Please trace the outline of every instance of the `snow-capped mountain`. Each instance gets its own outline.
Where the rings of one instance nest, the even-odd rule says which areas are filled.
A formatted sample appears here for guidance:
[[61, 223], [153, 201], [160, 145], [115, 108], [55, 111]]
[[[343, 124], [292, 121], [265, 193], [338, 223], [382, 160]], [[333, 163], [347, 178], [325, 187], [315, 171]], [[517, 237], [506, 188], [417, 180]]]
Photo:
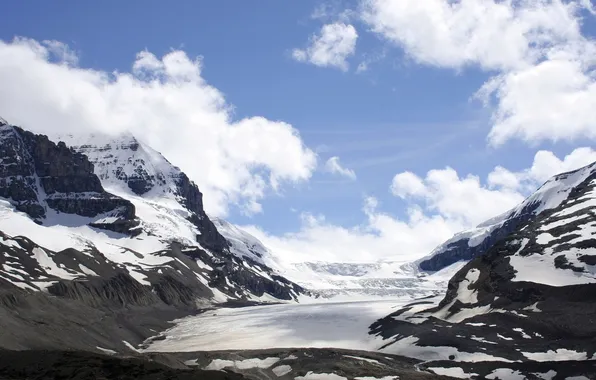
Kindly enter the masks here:
[[275, 270], [280, 275], [326, 299], [368, 299], [398, 297], [414, 298], [434, 294], [440, 289], [445, 288], [448, 280], [454, 272], [454, 268], [461, 267], [464, 263], [459, 263], [429, 276], [418, 270], [417, 266], [410, 263], [386, 261], [358, 263], [326, 262], [295, 262], [296, 258], [290, 261], [271, 251], [256, 238], [245, 231], [219, 218], [211, 218], [218, 230], [230, 245], [230, 252], [246, 261], [260, 263]]
[[[66, 307], [91, 313], [87, 307], [101, 310], [115, 308], [150, 308], [152, 314], [164, 308], [173, 316], [186, 314], [203, 305], [226, 302], [267, 302], [294, 301], [306, 293], [304, 289], [281, 276], [262, 261], [238, 254], [237, 242], [223, 237], [203, 209], [201, 191], [187, 176], [158, 153], [130, 136], [107, 138], [98, 136], [69, 148], [64, 142], [54, 143], [48, 137], [31, 133], [3, 122], [0, 128], [0, 304], [9, 309], [0, 308], [0, 331], [12, 331], [0, 339], [0, 346], [21, 348], [39, 345], [43, 333], [22, 335], [31, 321], [23, 318], [23, 309], [41, 303], [48, 304], [47, 309]], [[81, 348], [82, 342], [60, 333], [50, 344]], [[70, 318], [80, 318], [78, 311], [67, 315], [49, 313], [50, 317], [75, 330], [78, 324], [65, 322]], [[73, 136], [69, 142], [77, 142]]]
[[486, 221], [475, 228], [460, 232], [434, 250], [426, 257], [419, 260], [419, 267], [425, 271], [436, 271], [459, 261], [467, 261], [482, 254], [493, 245], [506, 237], [526, 222], [549, 210], [556, 208], [569, 197], [571, 192], [587, 180], [593, 173], [593, 168], [589, 166], [579, 170], [554, 176], [523, 202], [513, 209]]
[[[436, 366], [462, 366], [461, 362], [488, 361], [556, 361], [596, 359], [596, 248], [596, 162], [578, 170], [555, 176], [517, 208], [506, 215], [509, 219], [529, 212], [533, 216], [517, 223], [517, 227], [459, 270], [450, 281], [445, 296], [418, 300], [395, 312], [371, 326], [371, 333], [385, 338], [384, 351], [430, 360], [451, 360]], [[503, 226], [503, 218], [493, 224]], [[556, 372], [557, 363], [553, 363], [552, 370]], [[508, 368], [506, 363], [498, 368]]]

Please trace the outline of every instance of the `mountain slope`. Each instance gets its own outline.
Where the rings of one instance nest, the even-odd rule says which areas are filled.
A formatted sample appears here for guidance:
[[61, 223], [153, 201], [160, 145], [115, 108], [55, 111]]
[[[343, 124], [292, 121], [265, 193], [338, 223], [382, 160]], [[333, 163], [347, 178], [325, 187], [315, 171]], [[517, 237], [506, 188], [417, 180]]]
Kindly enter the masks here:
[[[11, 332], [0, 337], [0, 348], [89, 348], [93, 342], [100, 347], [128, 349], [123, 340], [136, 344], [156, 332], [134, 323], [130, 319], [147, 320], [159, 329], [163, 329], [167, 320], [185, 315], [215, 303], [234, 302], [238, 303], [294, 301], [305, 292], [301, 287], [287, 280], [261, 262], [247, 259], [230, 252], [231, 243], [222, 236], [203, 210], [201, 191], [188, 177], [159, 154], [129, 136], [102, 141], [97, 136], [92, 139], [100, 145], [84, 144], [71, 149], [63, 143], [55, 144], [45, 136], [37, 135], [4, 123], [0, 128], [0, 312], [0, 330]], [[138, 313], [148, 313], [154, 317], [141, 317]]]
[[158, 152], [137, 140], [133, 135], [125, 134], [115, 137], [97, 134], [79, 136], [69, 135], [59, 136], [55, 139], [62, 141], [79, 153], [85, 155], [94, 166], [94, 172], [99, 178], [104, 187], [122, 195], [162, 203], [180, 213], [197, 228], [200, 233], [197, 239], [205, 248], [216, 250], [222, 250], [228, 247], [228, 243], [218, 232], [216, 228], [203, 209], [202, 194], [194, 183], [178, 168], [173, 165]]
[[425, 258], [419, 260], [419, 265], [422, 270], [429, 271], [435, 271], [462, 260], [467, 261], [482, 254], [491, 247], [526, 222], [545, 212], [556, 208], [569, 197], [571, 192], [590, 177], [593, 171], [592, 165], [572, 172], [560, 174], [550, 179], [522, 203], [508, 212], [486, 221], [475, 228], [457, 234], [452, 238], [439, 246]]
[[596, 359], [596, 162], [576, 171], [555, 176], [513, 212], [532, 206], [537, 213], [531, 220], [519, 224], [517, 228], [457, 272], [450, 281], [445, 297], [422, 299], [407, 306], [372, 325], [371, 332], [385, 339], [384, 351], [425, 359], [439, 359], [461, 361], [494, 360], [508, 361], [547, 361]]

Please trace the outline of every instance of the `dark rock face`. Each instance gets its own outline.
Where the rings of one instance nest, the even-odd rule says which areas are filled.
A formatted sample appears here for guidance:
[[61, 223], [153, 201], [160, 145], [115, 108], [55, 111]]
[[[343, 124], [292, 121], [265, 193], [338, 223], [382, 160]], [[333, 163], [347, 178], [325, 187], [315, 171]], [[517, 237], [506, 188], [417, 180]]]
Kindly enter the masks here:
[[199, 230], [201, 234], [197, 236], [197, 241], [206, 248], [217, 251], [221, 251], [228, 248], [228, 243], [224, 237], [220, 234], [215, 226], [204, 211], [203, 207], [202, 194], [195, 183], [191, 181], [185, 174], [181, 172], [179, 177], [176, 182], [177, 188], [177, 194], [180, 198], [183, 204], [193, 214], [189, 219]]
[[134, 136], [124, 135], [117, 138], [107, 138], [103, 136], [89, 139], [89, 141], [79, 146], [77, 141], [73, 141], [73, 149], [88, 156], [95, 166], [94, 170], [101, 181], [117, 182], [125, 184], [134, 194], [142, 196], [151, 191], [174, 194], [178, 201], [182, 205], [190, 212], [189, 221], [195, 225], [201, 233], [197, 235], [197, 240], [203, 247], [218, 252], [228, 248], [228, 242], [222, 237], [213, 223], [206, 214], [203, 207], [203, 195], [196, 184], [189, 179], [187, 175], [164, 158], [161, 154], [142, 144]]
[[420, 269], [431, 272], [439, 270], [460, 261], [467, 261], [481, 255], [496, 243], [500, 241], [516, 230], [518, 227], [533, 217], [533, 212], [537, 206], [534, 204], [526, 208], [518, 215], [509, 218], [500, 226], [491, 232], [489, 236], [476, 246], [470, 246], [468, 238], [455, 241], [447, 245], [443, 251], [419, 263]]
[[87, 352], [49, 351], [27, 351], [23, 352], [7, 351], [1, 351], [0, 370], [0, 377], [13, 380], [26, 379], [69, 379], [78, 380], [101, 379], [140, 380], [168, 380], [172, 379], [183, 380], [242, 380], [246, 378], [239, 374], [220, 371], [213, 371], [193, 370], [180, 365], [184, 368], [173, 368], [146, 357], [136, 357], [122, 358]]
[[[209, 275], [209, 286], [215, 288], [223, 290], [231, 283], [259, 297], [267, 293], [281, 300], [292, 300], [294, 295], [308, 292], [298, 285], [284, 278], [273, 273], [271, 269], [255, 261], [245, 257], [241, 259], [231, 254], [226, 252], [216, 257], [210, 256], [198, 248], [186, 249], [182, 253], [180, 248], [174, 245], [171, 250], [179, 251], [185, 256], [193, 260], [200, 260], [210, 265], [213, 269]], [[256, 276], [254, 271], [247, 268], [243, 263], [247, 263], [249, 267], [256, 267], [260, 272], [267, 273], [269, 278], [262, 276]]]
[[99, 179], [94, 173], [93, 164], [83, 155], [72, 151], [63, 143], [55, 144], [45, 136], [33, 134], [20, 128], [3, 124], [0, 128], [0, 196], [9, 199], [19, 211], [23, 211], [40, 224], [46, 218], [48, 208], [63, 213], [80, 215], [86, 217], [95, 217], [103, 214], [107, 217], [112, 217], [110, 222], [97, 223], [96, 227], [125, 232], [136, 225], [134, 206], [128, 201], [106, 192], [103, 188]]

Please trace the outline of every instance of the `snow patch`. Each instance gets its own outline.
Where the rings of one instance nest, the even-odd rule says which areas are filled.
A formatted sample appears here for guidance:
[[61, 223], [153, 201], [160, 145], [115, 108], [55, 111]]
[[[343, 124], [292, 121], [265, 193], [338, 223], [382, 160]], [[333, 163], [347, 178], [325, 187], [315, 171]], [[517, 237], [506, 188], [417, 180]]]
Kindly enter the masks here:
[[523, 355], [530, 360], [542, 362], [547, 361], [565, 361], [570, 360], [576, 361], [587, 360], [588, 358], [587, 353], [562, 348], [555, 350], [550, 350], [546, 352], [536, 352], [532, 353], [526, 352], [522, 352]]
[[372, 359], [355, 356], [347, 355], [342, 355], [345, 357], [358, 360], [365, 361], [367, 362], [381, 365], [381, 363], [379, 361]]
[[263, 369], [268, 368], [277, 363], [280, 359], [276, 357], [269, 357], [265, 359], [252, 358], [254, 359], [235, 360], [235, 361], [230, 360], [214, 359], [208, 366], [203, 369], [207, 370], [221, 370], [230, 367], [239, 369], [243, 370], [244, 369], [260, 368]]
[[284, 376], [292, 371], [292, 367], [288, 365], [281, 365], [272, 369], [272, 372], [278, 377]]
[[97, 349], [103, 353], [110, 355], [118, 354], [117, 353], [117, 352], [113, 350], [104, 348], [97, 346], [96, 347]]
[[333, 373], [315, 373], [311, 371], [310, 371], [304, 376], [300, 376], [293, 378], [296, 380], [349, 380], [345, 377], [344, 377], [337, 375]]
[[549, 370], [548, 372], [544, 373], [531, 373], [534, 375], [544, 380], [552, 380], [557, 374], [557, 372], [553, 370]]
[[527, 378], [519, 371], [506, 368], [502, 368], [500, 369], [496, 369], [486, 376], [487, 379], [512, 380], [524, 380]]
[[427, 369], [438, 375], [443, 376], [448, 376], [452, 377], [465, 379], [469, 379], [473, 376], [479, 376], [475, 373], [466, 373], [462, 368], [456, 367], [442, 368], [444, 367], [430, 367]]

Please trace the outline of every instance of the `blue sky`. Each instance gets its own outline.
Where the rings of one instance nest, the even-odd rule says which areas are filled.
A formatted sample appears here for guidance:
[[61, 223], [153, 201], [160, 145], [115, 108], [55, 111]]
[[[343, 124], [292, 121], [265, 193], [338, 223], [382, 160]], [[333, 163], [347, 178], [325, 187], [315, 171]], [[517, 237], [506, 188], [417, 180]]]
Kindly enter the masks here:
[[[326, 227], [361, 231], [371, 227], [378, 236], [387, 233], [370, 226], [362, 209], [366, 198], [373, 197], [380, 203], [376, 210], [396, 220], [406, 220], [413, 209], [422, 208], [428, 218], [436, 214], [447, 219], [452, 216], [427, 197], [419, 201], [393, 194], [390, 187], [395, 175], [408, 171], [423, 179], [430, 170], [451, 167], [462, 177], [471, 174], [479, 176], [482, 187], [489, 189], [485, 179], [498, 165], [515, 174], [531, 168], [537, 150], [549, 150], [562, 161], [576, 148], [593, 146], [594, 134], [587, 123], [579, 119], [569, 132], [551, 133], [548, 128], [563, 131], [557, 120], [541, 129], [541, 117], [529, 115], [527, 105], [514, 106], [521, 120], [529, 120], [527, 131], [512, 135], [496, 147], [489, 144], [489, 133], [495, 124], [495, 114], [506, 105], [504, 101], [485, 105], [473, 96], [486, 82], [498, 75], [512, 75], [551, 59], [546, 54], [538, 58], [516, 58], [496, 64], [484, 49], [492, 47], [490, 38], [458, 50], [458, 34], [454, 38], [453, 51], [445, 50], [445, 55], [435, 54], [414, 24], [407, 23], [399, 14], [412, 11], [411, 19], [425, 13], [449, 24], [452, 15], [441, 6], [442, 0], [430, 1], [425, 9], [402, 8], [396, 1], [296, 1], [292, 2], [266, 1], [253, 2], [224, 0], [215, 2], [177, 1], [168, 3], [159, 1], [47, 2], [10, 2], [2, 5], [4, 16], [0, 39], [9, 44], [17, 35], [37, 41], [52, 40], [66, 44], [78, 57], [77, 67], [105, 72], [129, 73], [138, 52], [146, 50], [159, 58], [174, 50], [185, 52], [189, 58], [202, 57], [201, 77], [223, 94], [228, 105], [233, 105], [232, 118], [236, 120], [258, 116], [291, 124], [299, 133], [304, 145], [317, 154], [317, 165], [309, 179], [285, 183], [277, 192], [268, 187], [259, 199], [263, 211], [249, 215], [240, 207], [230, 206], [226, 217], [234, 223], [254, 226], [263, 239], [300, 231], [304, 226], [304, 214], [324, 215]], [[306, 49], [327, 24], [352, 25], [358, 33], [355, 49], [344, 57], [349, 69], [314, 64], [293, 58], [294, 49]], [[576, 10], [562, 11], [580, 26], [575, 34], [561, 30], [572, 28], [555, 16], [552, 22], [534, 28], [552, 30], [546, 48], [556, 50], [581, 40], [582, 46], [591, 46], [596, 24], [587, 2], [578, 0]], [[342, 166], [354, 171], [356, 180], [325, 171], [325, 161], [338, 156]], [[471, 36], [478, 35], [486, 22], [482, 18], [470, 21]], [[594, 102], [593, 92], [578, 88], [586, 103]], [[511, 35], [531, 50], [535, 43], [524, 37]], [[513, 25], [523, 16], [515, 15], [497, 28]], [[13, 110], [0, 97], [0, 111], [4, 114]], [[535, 176], [529, 186], [537, 186], [544, 176]], [[369, 63], [366, 71], [358, 72], [357, 67], [364, 61]], [[588, 65], [582, 73], [589, 77], [592, 68]], [[14, 112], [13, 119], [29, 120]], [[191, 156], [183, 168], [194, 165]], [[464, 8], [457, 17], [468, 17]], [[518, 8], [533, 8], [522, 3]], [[524, 196], [527, 190], [515, 189]], [[540, 107], [549, 100], [539, 100]]]

